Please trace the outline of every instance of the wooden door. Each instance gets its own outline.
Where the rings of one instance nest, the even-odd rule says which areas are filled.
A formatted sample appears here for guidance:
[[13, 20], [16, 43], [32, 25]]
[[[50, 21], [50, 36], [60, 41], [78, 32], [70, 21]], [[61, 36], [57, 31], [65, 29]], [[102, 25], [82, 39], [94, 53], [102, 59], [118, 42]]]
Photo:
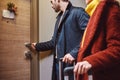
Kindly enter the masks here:
[[[30, 60], [26, 60], [26, 58], [24, 54], [24, 51], [26, 51], [26, 49], [24, 45], [25, 42], [30, 42], [30, 32], [31, 34], [30, 25], [30, 0], [0, 0], [0, 80], [30, 80], [31, 76], [30, 69]], [[17, 8], [17, 14], [14, 20], [7, 19], [2, 17], [2, 13], [3, 9], [7, 9], [7, 3], [9, 2], [13, 2]]]

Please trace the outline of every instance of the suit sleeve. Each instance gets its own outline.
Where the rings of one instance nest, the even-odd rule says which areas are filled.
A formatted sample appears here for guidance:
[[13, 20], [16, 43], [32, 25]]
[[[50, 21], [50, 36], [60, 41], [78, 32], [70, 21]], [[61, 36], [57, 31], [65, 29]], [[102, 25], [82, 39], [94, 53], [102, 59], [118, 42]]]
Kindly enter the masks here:
[[80, 8], [80, 10], [78, 10], [77, 15], [77, 21], [79, 29], [84, 31], [87, 26], [88, 22], [90, 17], [89, 16], [85, 11], [84, 9]]
[[54, 48], [54, 42], [55, 41], [51, 40], [50, 41], [38, 43], [35, 45], [36, 50], [39, 51], [43, 51], [50, 50]]
[[[77, 21], [76, 19], [78, 26], [79, 29], [81, 34], [83, 35], [83, 33], [85, 29], [87, 26], [87, 24], [89, 20], [89, 15], [84, 11], [85, 10], [81, 8], [77, 10], [76, 13], [76, 17]], [[80, 46], [81, 39], [79, 42], [73, 50], [71, 50], [70, 54], [75, 58], [77, 58], [78, 53]]]

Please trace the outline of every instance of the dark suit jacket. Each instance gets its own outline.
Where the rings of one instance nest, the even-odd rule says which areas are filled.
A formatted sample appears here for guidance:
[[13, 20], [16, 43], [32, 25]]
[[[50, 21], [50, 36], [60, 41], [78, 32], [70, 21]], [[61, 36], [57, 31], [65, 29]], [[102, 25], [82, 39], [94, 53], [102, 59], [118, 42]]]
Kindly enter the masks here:
[[[70, 5], [68, 5], [66, 10], [64, 14], [61, 22], [59, 26], [60, 17], [62, 16], [62, 12], [61, 11], [59, 15], [58, 13], [57, 20], [55, 26], [54, 33], [52, 39], [49, 41], [35, 44], [37, 45], [35, 46], [37, 51], [43, 51], [47, 50], [54, 49], [53, 51], [54, 57], [54, 59], [56, 55], [55, 51], [56, 53], [55, 49], [56, 51], [56, 44], [57, 46], [57, 57], [58, 59], [62, 57], [67, 53], [69, 53], [75, 58], [76, 58], [78, 53], [79, 47], [80, 42], [83, 34], [84, 30], [85, 29], [88, 22], [89, 18], [88, 14], [85, 12], [83, 8], [77, 7], [73, 7], [71, 3], [68, 4]], [[53, 68], [53, 72], [55, 72], [54, 70]], [[56, 80], [55, 78], [53, 79]], [[54, 65], [53, 67], [55, 67]], [[53, 76], [55, 77], [57, 76]]]
[[63, 16], [63, 18], [60, 24], [59, 29], [60, 27], [62, 28], [60, 33], [57, 31], [59, 30], [58, 27], [59, 21], [62, 14], [62, 12], [57, 16], [57, 20], [56, 22], [53, 36], [51, 40], [46, 42], [39, 43], [35, 44], [37, 45], [35, 46], [37, 51], [43, 51], [53, 49], [55, 49], [56, 44], [57, 46], [57, 55], [58, 59], [62, 57], [67, 53], [69, 53], [75, 58], [77, 57], [78, 49], [79, 51], [79, 46], [82, 36], [83, 32], [86, 27], [89, 17], [84, 10], [84, 9], [76, 7], [73, 7], [71, 4], [70, 2]]
[[[115, 2], [108, 0], [104, 0], [106, 1], [101, 1], [94, 13], [90, 19], [89, 24], [88, 22], [87, 30], [83, 47], [81, 48], [80, 49], [78, 55], [78, 62], [80, 61], [87, 60], [92, 66], [93, 80], [120, 80], [120, 9], [116, 4]], [[86, 74], [82, 76], [79, 75], [77, 80], [87, 80], [87, 74]]]

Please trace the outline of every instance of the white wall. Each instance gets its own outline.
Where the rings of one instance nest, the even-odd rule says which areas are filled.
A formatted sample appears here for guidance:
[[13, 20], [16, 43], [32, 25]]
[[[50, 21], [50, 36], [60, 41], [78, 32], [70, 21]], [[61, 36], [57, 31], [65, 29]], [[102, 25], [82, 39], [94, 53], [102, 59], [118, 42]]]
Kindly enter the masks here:
[[[51, 7], [50, 0], [39, 0], [39, 24], [40, 22], [39, 27], [39, 38], [40, 42], [47, 41], [51, 39], [54, 29], [54, 22], [56, 21], [55, 17], [56, 19], [56, 15], [57, 15]], [[51, 76], [52, 67], [51, 63], [52, 65], [52, 56], [48, 56], [47, 54], [47, 56], [43, 54], [45, 54], [48, 52], [43, 52], [45, 53], [41, 53], [40, 56], [40, 64], [39, 62], [40, 66], [40, 80], [50, 80]]]
[[[40, 22], [39, 29], [39, 38], [40, 42], [47, 41], [51, 39], [54, 29], [54, 25], [56, 20], [56, 17], [57, 15], [51, 7], [50, 0], [39, 0], [39, 24]], [[51, 80], [52, 62], [52, 56], [44, 55], [48, 52], [43, 52], [45, 53], [41, 53], [40, 56], [40, 58], [43, 58], [41, 59], [40, 60], [40, 80]], [[71, 0], [71, 2], [72, 2], [74, 6], [80, 6], [85, 7], [85, 3], [84, 0]], [[43, 57], [41, 57], [41, 56], [45, 56]]]
[[73, 5], [76, 6], [85, 8], [86, 4], [85, 5], [85, 0], [70, 0]]

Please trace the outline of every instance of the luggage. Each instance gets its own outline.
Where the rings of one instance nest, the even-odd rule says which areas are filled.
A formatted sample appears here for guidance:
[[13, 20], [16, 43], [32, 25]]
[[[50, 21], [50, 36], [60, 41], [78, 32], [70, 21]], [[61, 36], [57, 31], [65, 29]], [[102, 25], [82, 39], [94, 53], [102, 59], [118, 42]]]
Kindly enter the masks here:
[[[69, 75], [70, 77], [73, 72], [74, 67], [75, 65], [75, 61], [73, 62], [73, 66], [64, 68], [63, 70], [62, 67], [62, 57], [59, 61], [59, 80], [63, 80], [62, 79], [64, 76], [64, 80], [70, 80]], [[91, 71], [92, 70], [88, 71], [88, 80], [93, 80], [92, 74]], [[73, 77], [74, 75], [74, 80], [76, 80], [75, 75], [74, 73]], [[64, 71], [64, 73], [61, 72]]]
[[[73, 74], [73, 70], [75, 65], [75, 61], [73, 62], [73, 66], [64, 68], [64, 69], [62, 68], [62, 58], [59, 60], [59, 80], [63, 80], [64, 79], [64, 80], [70, 80], [69, 76], [71, 76], [71, 74]], [[32, 54], [31, 51], [35, 53], [39, 53], [36, 51], [32, 49], [32, 47], [31, 47], [31, 43], [25, 43], [25, 45], [30, 51], [25, 52], [25, 56], [31, 60], [32, 59]], [[93, 80], [92, 76], [91, 71], [88, 71], [88, 80]], [[74, 80], [77, 80], [75, 79], [75, 74], [73, 75], [74, 76]], [[62, 73], [62, 72], [64, 72]], [[65, 73], [63, 74], [63, 73]]]

